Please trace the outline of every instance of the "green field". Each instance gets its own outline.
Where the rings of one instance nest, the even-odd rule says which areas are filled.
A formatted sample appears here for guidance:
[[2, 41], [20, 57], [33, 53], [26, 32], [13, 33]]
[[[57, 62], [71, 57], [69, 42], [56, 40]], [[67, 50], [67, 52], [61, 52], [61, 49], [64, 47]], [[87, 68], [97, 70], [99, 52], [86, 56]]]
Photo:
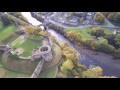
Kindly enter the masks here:
[[[69, 29], [64, 29], [65, 33], [66, 32], [72, 31], [78, 33], [82, 38], [82, 39], [86, 40], [87, 39], [92, 39], [94, 38], [87, 33], [91, 32], [92, 29], [89, 27], [86, 28], [81, 28]], [[104, 32], [108, 34], [109, 33], [111, 33], [110, 29], [104, 28]]]
[[44, 72], [43, 76], [42, 74], [43, 77], [41, 78], [55, 78], [58, 70], [58, 69], [57, 65], [56, 67], [51, 68], [48, 70], [46, 70], [46, 72]]
[[13, 25], [9, 26], [5, 28], [4, 27], [1, 31], [0, 29], [0, 42], [4, 40], [9, 37], [11, 33], [14, 33], [12, 32], [16, 30], [15, 26], [11, 26]]
[[17, 57], [19, 56], [13, 55], [9, 55], [5, 53], [2, 55], [2, 60], [1, 58], [2, 64], [4, 67], [6, 69], [13, 72], [25, 74], [32, 74], [38, 63], [38, 61], [34, 61], [34, 62], [30, 60], [24, 60]]
[[67, 32], [72, 31], [77, 33], [84, 39], [93, 39], [93, 37], [92, 37], [87, 33], [91, 31], [91, 29], [89, 28], [81, 28], [83, 29], [79, 28], [75, 29], [77, 28], [73, 29], [66, 29], [63, 31]]
[[17, 29], [14, 25], [4, 26], [2, 22], [0, 22], [0, 44], [6, 44], [10, 43], [18, 37], [18, 33], [17, 35], [14, 31], [18, 30]]
[[[0, 44], [6, 44], [11, 42], [17, 38], [18, 36], [19, 35], [15, 34], [14, 30], [15, 32], [17, 28], [13, 25], [5, 26], [4, 27], [2, 22], [0, 22]], [[30, 77], [30, 74], [26, 74], [15, 72], [12, 71], [5, 68], [3, 64], [1, 59], [2, 57], [1, 52], [0, 55], [0, 78], [19, 78], [17, 77], [21, 78], [19, 77], [24, 78]]]
[[0, 78], [29, 78], [31, 74], [27, 74], [23, 73], [14, 72], [5, 68], [2, 62], [1, 58], [2, 56], [0, 52]]
[[16, 40], [11, 43], [11, 44], [14, 48], [15, 49], [20, 48], [24, 49], [24, 52], [19, 56], [24, 56], [25, 57], [31, 55], [33, 49], [37, 48], [37, 47], [41, 46], [41, 42], [32, 41], [28, 39], [25, 39], [25, 41], [19, 38], [16, 39]]

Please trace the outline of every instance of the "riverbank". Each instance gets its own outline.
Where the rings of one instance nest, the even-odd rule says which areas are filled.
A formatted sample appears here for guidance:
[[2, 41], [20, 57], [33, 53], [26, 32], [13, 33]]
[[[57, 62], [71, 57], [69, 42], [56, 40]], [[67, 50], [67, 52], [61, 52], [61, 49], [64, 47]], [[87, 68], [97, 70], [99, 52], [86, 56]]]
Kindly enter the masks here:
[[96, 52], [92, 50], [88, 49], [88, 48], [83, 46], [77, 47], [71, 42], [63, 36], [60, 34], [59, 35], [59, 31], [57, 34], [57, 31], [49, 29], [48, 31], [57, 38], [58, 41], [64, 41], [68, 42], [69, 45], [73, 47], [77, 50], [79, 54], [80, 60], [79, 62], [84, 65], [88, 68], [91, 66], [100, 66], [103, 70], [103, 75], [106, 76], [115, 76], [120, 77], [120, 72], [119, 74], [120, 70], [120, 59], [116, 60], [118, 59], [114, 60], [112, 56], [105, 53], [100, 52], [99, 51], [97, 56], [96, 53]]
[[120, 72], [119, 74], [120, 70], [120, 59], [113, 59], [113, 57], [112, 56], [105, 53], [99, 52], [98, 53], [96, 56], [96, 52], [87, 48], [83, 46], [79, 46], [81, 47], [77, 47], [78, 51], [79, 51], [90, 59], [91, 59], [92, 56], [92, 60], [93, 62], [96, 66], [100, 66], [103, 70], [103, 75], [108, 76], [114, 76], [112, 75], [119, 77], [120, 77]]

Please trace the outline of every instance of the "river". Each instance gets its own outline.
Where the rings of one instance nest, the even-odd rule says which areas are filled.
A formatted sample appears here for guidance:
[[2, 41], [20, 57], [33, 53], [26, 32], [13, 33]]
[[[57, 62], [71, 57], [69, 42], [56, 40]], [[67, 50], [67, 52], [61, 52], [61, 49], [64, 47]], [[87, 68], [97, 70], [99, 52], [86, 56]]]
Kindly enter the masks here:
[[[103, 75], [107, 75], [111, 76], [115, 75], [114, 76], [120, 77], [120, 73], [118, 72], [120, 72], [120, 68], [115, 66], [117, 65], [115, 64], [119, 65], [118, 64], [120, 65], [120, 62], [116, 63], [115, 61], [113, 65], [113, 61], [111, 60], [105, 60], [107, 61], [103, 60], [100, 60], [100, 58], [96, 59], [96, 58], [91, 57], [91, 55], [89, 55], [84, 52], [81, 51], [85, 49], [81, 49], [80, 47], [77, 47], [72, 43], [60, 34], [55, 31], [51, 29], [49, 29], [48, 32], [49, 32], [53, 35], [55, 36], [58, 41], [64, 41], [68, 42], [69, 45], [75, 48], [78, 53], [80, 59], [79, 62], [80, 63], [84, 65], [89, 68], [89, 67], [94, 66], [98, 66], [102, 67], [103, 71]], [[31, 16], [30, 12], [22, 12], [22, 15], [26, 17], [30, 23], [34, 25], [38, 25], [42, 23], [40, 22]], [[108, 21], [107, 21], [108, 23], [110, 22]], [[45, 27], [40, 27], [43, 28]]]

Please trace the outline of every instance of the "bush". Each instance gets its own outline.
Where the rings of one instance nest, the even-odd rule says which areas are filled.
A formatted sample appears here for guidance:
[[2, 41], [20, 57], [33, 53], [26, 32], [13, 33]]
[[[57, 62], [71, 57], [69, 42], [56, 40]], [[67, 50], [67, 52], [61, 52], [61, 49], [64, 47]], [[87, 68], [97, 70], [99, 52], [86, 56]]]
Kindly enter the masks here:
[[98, 50], [102, 52], [109, 53], [114, 53], [115, 49], [114, 47], [108, 44], [102, 43], [100, 43], [99, 46]]

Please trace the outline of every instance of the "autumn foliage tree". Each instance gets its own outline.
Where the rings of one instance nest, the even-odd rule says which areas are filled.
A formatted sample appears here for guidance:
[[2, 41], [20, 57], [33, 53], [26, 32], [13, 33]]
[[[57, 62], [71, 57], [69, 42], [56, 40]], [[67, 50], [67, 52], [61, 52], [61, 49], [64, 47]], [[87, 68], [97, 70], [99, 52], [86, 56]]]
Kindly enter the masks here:
[[68, 73], [68, 70], [72, 70], [74, 66], [72, 60], [68, 59], [64, 61], [61, 67], [61, 71], [66, 74]]
[[81, 40], [82, 42], [82, 37], [80, 36], [81, 35], [75, 32], [71, 31], [66, 33], [66, 37], [71, 41], [75, 43], [76, 45], [80, 45]]
[[62, 49], [64, 51], [62, 51], [64, 59], [64, 61], [60, 67], [61, 72], [65, 74], [69, 77], [69, 76], [72, 77], [81, 77], [82, 73], [82, 72], [86, 70], [86, 67], [83, 65], [79, 64], [79, 58], [77, 53], [75, 49], [74, 48], [69, 46], [68, 43], [64, 42], [60, 42], [59, 45]]
[[95, 67], [93, 67], [89, 69], [88, 70], [83, 72], [82, 77], [85, 78], [97, 78], [102, 75], [103, 71], [101, 67], [97, 66]]
[[30, 34], [35, 34], [39, 35], [42, 30], [41, 28], [36, 27], [28, 25], [24, 26], [24, 29]]

